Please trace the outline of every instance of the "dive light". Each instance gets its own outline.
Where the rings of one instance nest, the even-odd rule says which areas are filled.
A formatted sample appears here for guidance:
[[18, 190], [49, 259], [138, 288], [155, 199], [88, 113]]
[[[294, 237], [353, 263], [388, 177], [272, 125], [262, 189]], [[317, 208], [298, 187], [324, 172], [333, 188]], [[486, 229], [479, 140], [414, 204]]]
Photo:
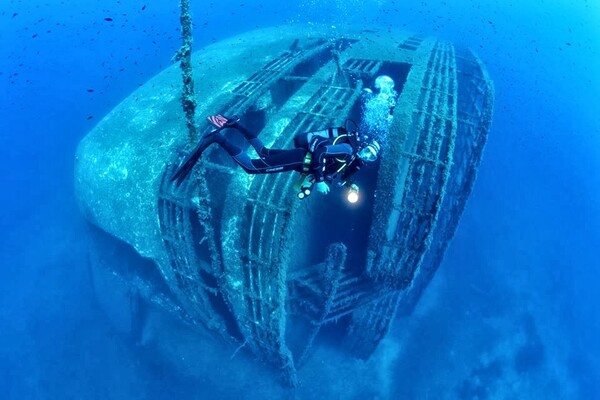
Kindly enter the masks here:
[[358, 202], [359, 198], [359, 188], [356, 184], [352, 184], [348, 190], [347, 195], [347, 201], [352, 204], [354, 204]]

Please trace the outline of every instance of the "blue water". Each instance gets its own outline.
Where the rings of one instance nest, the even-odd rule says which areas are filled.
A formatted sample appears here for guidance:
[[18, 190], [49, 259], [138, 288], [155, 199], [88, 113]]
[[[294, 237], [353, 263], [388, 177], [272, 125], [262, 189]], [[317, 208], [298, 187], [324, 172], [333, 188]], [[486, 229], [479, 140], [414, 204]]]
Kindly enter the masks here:
[[[590, 1], [333, 1], [324, 6], [313, 0], [284, 6], [270, 2], [193, 1], [196, 48], [253, 28], [293, 22], [323, 22], [333, 25], [356, 24], [399, 27], [469, 46], [484, 60], [497, 90], [494, 121], [477, 181], [455, 237], [439, 271], [411, 318], [399, 319], [371, 361], [338, 371], [340, 376], [309, 390], [310, 381], [297, 391], [296, 398], [405, 398], [600, 399], [600, 271], [598, 262], [600, 238], [600, 122], [597, 116], [600, 62], [600, 4]], [[0, 259], [4, 279], [0, 279], [0, 394], [7, 399], [260, 398], [283, 394], [273, 388], [279, 383], [251, 362], [239, 362], [233, 372], [228, 357], [209, 368], [198, 366], [199, 374], [180, 370], [132, 349], [117, 336], [93, 299], [86, 264], [86, 235], [73, 193], [73, 159], [77, 142], [122, 99], [168, 65], [179, 43], [177, 2], [71, 0], [35, 2], [5, 0], [0, 3], [0, 174], [2, 178]]]

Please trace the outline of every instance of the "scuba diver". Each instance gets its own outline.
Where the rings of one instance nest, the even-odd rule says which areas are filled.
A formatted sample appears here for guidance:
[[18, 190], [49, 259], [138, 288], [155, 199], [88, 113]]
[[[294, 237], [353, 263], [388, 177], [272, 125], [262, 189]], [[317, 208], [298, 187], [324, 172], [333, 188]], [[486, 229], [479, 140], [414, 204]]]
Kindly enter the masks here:
[[[176, 181], [177, 187], [184, 181], [204, 151], [215, 142], [226, 151], [237, 164], [250, 174], [262, 174], [295, 171], [301, 173], [302, 177], [296, 188], [299, 189], [298, 196], [301, 200], [310, 194], [314, 186], [319, 193], [326, 194], [330, 191], [329, 184], [341, 187], [345, 185], [350, 188], [349, 202], [356, 202], [358, 198], [358, 187], [347, 179], [363, 166], [376, 160], [380, 149], [378, 142], [365, 135], [360, 135], [356, 128], [350, 131], [344, 127], [335, 127], [319, 131], [302, 133], [294, 136], [294, 149], [271, 149], [266, 147], [255, 133], [249, 131], [240, 124], [238, 116], [227, 118], [221, 115], [207, 117], [209, 122], [217, 128], [206, 134], [173, 175], [170, 181]], [[260, 158], [252, 159], [220, 131], [228, 128], [238, 130], [256, 151]]]

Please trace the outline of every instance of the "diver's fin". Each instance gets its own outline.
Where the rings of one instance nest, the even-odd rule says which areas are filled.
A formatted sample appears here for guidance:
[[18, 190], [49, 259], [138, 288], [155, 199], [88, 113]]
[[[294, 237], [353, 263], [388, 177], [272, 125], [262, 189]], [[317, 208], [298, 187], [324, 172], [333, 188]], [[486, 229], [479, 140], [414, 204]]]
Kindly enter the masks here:
[[[204, 148], [197, 146], [187, 157], [171, 178], [171, 182], [176, 181], [176, 185], [180, 186], [183, 181], [184, 181], [198, 161], [202, 153], [206, 146], [203, 146]], [[203, 144], [204, 140], [198, 144]]]
[[198, 161], [200, 157], [209, 145], [213, 143], [213, 135], [214, 135], [224, 129], [234, 126], [240, 119], [237, 115], [230, 118], [227, 118], [219, 114], [219, 115], [206, 117], [216, 128], [202, 137], [202, 139], [190, 154], [186, 158], [170, 179], [172, 182], [177, 180], [176, 185], [179, 186], [184, 181]]
[[173, 175], [170, 180], [172, 181], [170, 182], [177, 181], [175, 185], [180, 186], [183, 181], [184, 181], [198, 161], [204, 151], [214, 142], [213, 135], [225, 128], [225, 126], [214, 130], [204, 135], [202, 139], [189, 155], [185, 158], [183, 162]]

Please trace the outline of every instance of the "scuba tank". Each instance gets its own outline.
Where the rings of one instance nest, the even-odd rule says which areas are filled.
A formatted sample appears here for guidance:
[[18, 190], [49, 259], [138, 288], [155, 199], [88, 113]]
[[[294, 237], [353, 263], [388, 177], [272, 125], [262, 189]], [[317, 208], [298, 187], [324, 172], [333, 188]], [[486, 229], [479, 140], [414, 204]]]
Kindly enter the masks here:
[[332, 142], [339, 136], [347, 133], [345, 129], [346, 128], [338, 127], [316, 131], [308, 132], [302, 132], [295, 135], [293, 139], [295, 148], [303, 148], [309, 151], [314, 151], [314, 146], [319, 142], [326, 141], [328, 140]]
[[335, 143], [335, 140], [346, 134], [345, 128], [339, 127], [315, 131], [297, 133], [293, 138], [294, 146], [297, 148], [302, 148], [307, 150], [307, 156], [305, 157], [303, 169], [300, 179], [294, 186], [295, 190], [297, 190], [297, 195], [299, 199], [304, 199], [310, 195], [315, 184], [313, 175], [309, 173], [312, 159], [312, 153], [318, 145], [320, 143], [327, 142], [331, 142]]
[[326, 175], [326, 180], [336, 187], [342, 187], [346, 183], [344, 178], [347, 167], [356, 159], [360, 140], [358, 136], [357, 126], [355, 122], [351, 120], [346, 120], [346, 127], [349, 121], [354, 124], [354, 128], [351, 132], [345, 127], [335, 127], [317, 131], [307, 132], [303, 132], [295, 135], [293, 140], [296, 148], [303, 148], [307, 150], [307, 155], [304, 161], [304, 166], [299, 180], [294, 187], [297, 191], [297, 195], [299, 199], [303, 199], [309, 196], [315, 183], [313, 175], [309, 173], [312, 159], [312, 152], [323, 143], [331, 143], [334, 145], [346, 143], [350, 144], [353, 149], [353, 155], [350, 161], [335, 158], [336, 165], [332, 168], [333, 172]]
[[[344, 127], [335, 127], [316, 131], [304, 132], [299, 133], [294, 136], [293, 140], [295, 148], [303, 148], [312, 153], [319, 144], [325, 141], [329, 141], [334, 144], [349, 143], [356, 152], [357, 150], [359, 138], [357, 125], [352, 119], [347, 119]], [[348, 129], [348, 122], [351, 122], [354, 126], [352, 130]]]

